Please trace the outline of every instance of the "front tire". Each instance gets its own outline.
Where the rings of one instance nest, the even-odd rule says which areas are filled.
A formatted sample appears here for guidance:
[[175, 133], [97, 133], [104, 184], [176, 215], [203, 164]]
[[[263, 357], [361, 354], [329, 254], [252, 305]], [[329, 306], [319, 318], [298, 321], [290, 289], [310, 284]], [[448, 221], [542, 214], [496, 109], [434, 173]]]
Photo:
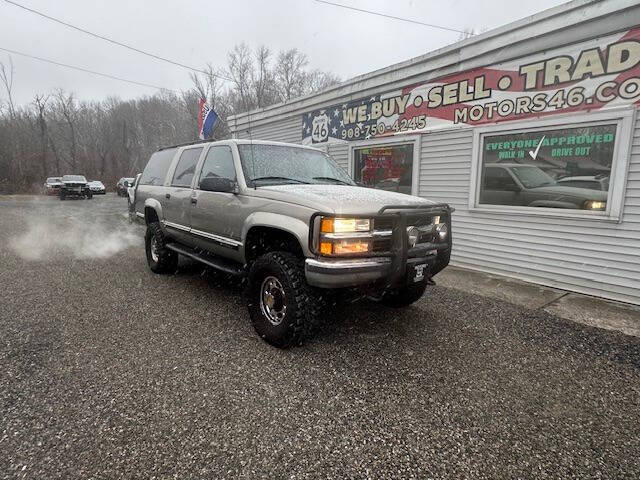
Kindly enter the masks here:
[[178, 254], [166, 247], [166, 239], [158, 222], [148, 224], [145, 236], [145, 247], [148, 264], [151, 270], [155, 273], [174, 273], [177, 268], [178, 262]]
[[301, 345], [304, 339], [306, 326], [313, 322], [312, 317], [316, 310], [309, 306], [311, 299], [310, 290], [306, 282], [302, 260], [290, 253], [284, 252], [270, 252], [258, 258], [252, 265], [249, 272], [247, 297], [249, 314], [253, 325], [257, 333], [268, 343], [279, 348]]
[[400, 308], [408, 306], [412, 304], [421, 298], [425, 292], [427, 286], [426, 282], [421, 284], [406, 286], [395, 289], [385, 294], [382, 299], [382, 303], [388, 306], [396, 308]]

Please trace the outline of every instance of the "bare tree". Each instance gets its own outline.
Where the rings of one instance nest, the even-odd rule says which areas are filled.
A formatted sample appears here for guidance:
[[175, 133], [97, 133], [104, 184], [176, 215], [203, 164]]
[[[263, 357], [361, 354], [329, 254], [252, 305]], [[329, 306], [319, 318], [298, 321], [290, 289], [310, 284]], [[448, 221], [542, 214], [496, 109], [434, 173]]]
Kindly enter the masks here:
[[305, 91], [308, 74], [305, 69], [308, 63], [306, 55], [302, 53], [295, 48], [279, 52], [276, 65], [274, 71], [275, 82], [280, 101], [288, 101], [295, 97], [302, 95]]
[[228, 61], [229, 75], [232, 79], [235, 91], [238, 96], [239, 102], [235, 105], [238, 111], [245, 111], [254, 108], [254, 103], [251, 97], [251, 84], [254, 77], [254, 67], [249, 47], [245, 44], [235, 45], [233, 50], [228, 55]]
[[15, 71], [11, 56], [9, 56], [9, 68], [8, 70], [2, 62], [0, 62], [0, 80], [4, 86], [8, 98], [7, 103], [9, 111], [11, 118], [15, 118], [15, 108], [13, 98], [13, 87], [14, 75]]

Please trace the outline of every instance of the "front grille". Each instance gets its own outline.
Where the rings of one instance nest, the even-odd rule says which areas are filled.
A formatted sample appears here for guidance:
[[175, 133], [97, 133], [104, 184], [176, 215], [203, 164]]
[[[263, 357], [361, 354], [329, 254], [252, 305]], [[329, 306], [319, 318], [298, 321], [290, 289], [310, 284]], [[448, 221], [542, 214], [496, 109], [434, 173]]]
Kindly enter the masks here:
[[372, 251], [377, 253], [388, 252], [392, 251], [393, 241], [393, 236], [389, 236], [385, 237], [374, 238], [373, 243]]
[[[406, 224], [408, 228], [414, 226], [425, 230], [419, 236], [416, 244], [435, 243], [439, 241], [435, 230], [434, 217], [439, 215], [440, 219], [440, 223], [448, 223], [448, 217], [441, 213], [436, 215], [424, 213], [410, 213], [406, 215]], [[374, 218], [374, 225], [373, 223], [374, 232], [387, 231], [392, 231], [395, 225], [396, 215], [382, 215]], [[393, 247], [393, 236], [374, 236], [372, 248], [373, 252], [380, 253], [391, 252]]]

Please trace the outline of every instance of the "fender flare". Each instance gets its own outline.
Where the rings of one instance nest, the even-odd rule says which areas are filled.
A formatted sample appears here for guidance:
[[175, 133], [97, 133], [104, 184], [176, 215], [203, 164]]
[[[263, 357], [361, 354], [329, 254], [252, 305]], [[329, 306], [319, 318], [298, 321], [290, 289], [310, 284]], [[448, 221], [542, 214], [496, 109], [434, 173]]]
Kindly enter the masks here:
[[247, 235], [251, 228], [256, 227], [267, 227], [281, 230], [293, 235], [298, 241], [306, 258], [312, 255], [309, 249], [309, 225], [302, 220], [297, 218], [280, 214], [267, 212], [255, 212], [247, 217], [243, 226], [241, 238], [243, 242], [242, 249], [243, 258], [246, 245]]
[[153, 198], [146, 198], [144, 205], [145, 219], [145, 223], [148, 224], [148, 219], [146, 213], [147, 208], [150, 208], [154, 210], [160, 222], [165, 218], [163, 217], [162, 206], [159, 201]]

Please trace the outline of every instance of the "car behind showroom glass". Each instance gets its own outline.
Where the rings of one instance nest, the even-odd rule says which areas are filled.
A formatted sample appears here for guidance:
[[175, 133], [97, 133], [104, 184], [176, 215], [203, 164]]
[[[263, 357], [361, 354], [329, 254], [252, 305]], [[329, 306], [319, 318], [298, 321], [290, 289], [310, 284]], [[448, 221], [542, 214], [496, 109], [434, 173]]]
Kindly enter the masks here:
[[604, 124], [551, 129], [510, 132], [502, 134], [488, 134], [483, 137], [481, 155], [481, 173], [479, 203], [486, 205], [502, 205], [524, 207], [539, 207], [599, 211], [606, 210], [610, 175], [612, 167], [617, 128], [617, 124]]
[[360, 184], [367, 187], [410, 194], [412, 189], [413, 155], [414, 143], [383, 146], [373, 146], [354, 149], [354, 179]]

